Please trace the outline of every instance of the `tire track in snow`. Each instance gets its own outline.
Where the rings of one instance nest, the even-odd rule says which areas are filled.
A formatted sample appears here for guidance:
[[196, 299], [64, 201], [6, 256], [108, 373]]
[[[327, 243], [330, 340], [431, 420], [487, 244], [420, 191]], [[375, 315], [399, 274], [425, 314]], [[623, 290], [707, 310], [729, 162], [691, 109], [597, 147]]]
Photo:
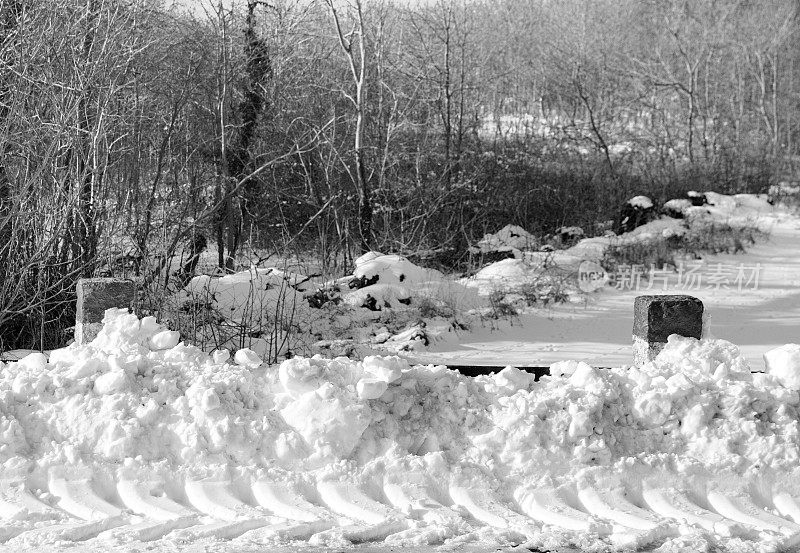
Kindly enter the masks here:
[[[193, 509], [167, 496], [164, 483], [156, 475], [142, 474], [121, 477], [116, 484], [118, 499], [108, 500], [97, 493], [87, 472], [71, 472], [57, 467], [49, 473], [48, 488], [59, 507], [49, 506], [29, 490], [23, 477], [0, 477], [0, 540], [11, 546], [29, 547], [62, 541], [96, 540], [128, 544], [158, 540], [168, 536], [186, 543], [206, 538], [243, 540], [251, 543], [299, 540], [325, 545], [340, 539], [353, 543], [380, 542], [402, 544], [405, 538], [421, 543], [442, 543], [442, 525], [467, 533], [475, 529], [454, 509], [434, 498], [428, 478], [423, 474], [388, 475], [383, 482], [384, 498], [380, 501], [368, 496], [360, 486], [347, 482], [322, 481], [317, 484], [320, 504], [312, 503], [292, 485], [263, 479], [252, 482], [252, 497], [259, 506], [253, 506], [237, 496], [228, 480], [186, 480], [186, 498]], [[746, 492], [712, 488], [702, 493], [713, 511], [700, 506], [678, 487], [644, 485], [638, 503], [631, 500], [624, 488], [581, 484], [575, 498], [569, 499], [557, 488], [523, 486], [514, 491], [511, 504], [489, 487], [451, 482], [448, 489], [455, 506], [468, 512], [481, 525], [533, 536], [541, 524], [556, 526], [571, 532], [597, 535], [614, 546], [638, 548], [677, 536], [677, 525], [693, 526], [717, 536], [772, 541], [784, 549], [800, 544], [800, 501], [781, 490], [770, 497], [779, 516], [762, 507]]]

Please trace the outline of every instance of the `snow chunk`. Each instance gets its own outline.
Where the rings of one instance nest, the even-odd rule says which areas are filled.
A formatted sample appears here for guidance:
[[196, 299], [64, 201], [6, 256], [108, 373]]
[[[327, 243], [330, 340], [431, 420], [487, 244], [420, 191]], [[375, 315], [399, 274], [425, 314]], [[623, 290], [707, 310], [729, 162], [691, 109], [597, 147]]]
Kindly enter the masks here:
[[113, 370], [100, 376], [95, 380], [94, 387], [95, 392], [102, 395], [115, 393], [125, 390], [127, 387], [127, 380], [124, 371], [120, 370]]
[[409, 367], [408, 361], [397, 356], [388, 356], [384, 357], [376, 356], [366, 356], [363, 361], [363, 370], [375, 378], [390, 383], [394, 382], [399, 379], [402, 375], [403, 370], [407, 370]]
[[376, 251], [370, 251], [365, 253], [360, 256], [354, 261], [354, 265], [357, 267], [361, 266], [380, 257], [385, 255], [381, 253]]
[[672, 199], [664, 203], [663, 210], [669, 214], [677, 214], [684, 215], [694, 206], [690, 200], [683, 198], [679, 199]]
[[373, 378], [363, 378], [358, 381], [356, 388], [359, 398], [363, 400], [372, 400], [380, 398], [388, 388], [388, 383], [384, 380]]
[[374, 310], [381, 310], [384, 308], [399, 308], [410, 304], [411, 293], [406, 287], [393, 284], [384, 284], [378, 283], [355, 290], [345, 295], [344, 298], [345, 303], [354, 307], [370, 307]]
[[248, 348], [242, 348], [237, 351], [234, 357], [234, 360], [238, 365], [250, 368], [257, 368], [262, 364], [262, 360], [256, 352]]
[[589, 393], [601, 395], [605, 389], [605, 383], [598, 369], [596, 369], [585, 363], [579, 363], [576, 368], [575, 372], [570, 376], [569, 381], [571, 385], [584, 390]]
[[325, 366], [319, 359], [312, 359], [301, 357], [284, 360], [280, 365], [278, 370], [279, 378], [285, 392], [296, 396], [316, 390], [322, 383], [322, 376]]
[[303, 395], [280, 411], [283, 420], [301, 435], [306, 444], [316, 451], [315, 460], [323, 460], [332, 458], [344, 458], [350, 455], [357, 445], [370, 422], [369, 411], [367, 407], [349, 402], [345, 398], [335, 397], [324, 397], [316, 392], [310, 392]]
[[764, 353], [764, 358], [766, 366], [766, 373], [773, 376], [785, 387], [794, 390], [800, 390], [800, 344], [787, 344]]
[[688, 378], [695, 381], [704, 381], [710, 379], [717, 381], [735, 380], [748, 381], [753, 380], [749, 365], [735, 345], [724, 340], [702, 340], [674, 335], [670, 335], [664, 348], [654, 360], [654, 364], [663, 372], [671, 374], [679, 372]]
[[229, 350], [223, 348], [223, 349], [212, 351], [212, 357], [215, 364], [222, 364], [226, 362], [230, 359], [230, 354]]
[[568, 377], [574, 374], [579, 368], [585, 372], [587, 368], [592, 369], [587, 363], [573, 360], [566, 360], [564, 361], [559, 361], [554, 363], [549, 366], [549, 370], [550, 376], [557, 377], [562, 377], [564, 376]]
[[515, 367], [507, 366], [499, 372], [492, 376], [497, 392], [503, 392], [509, 395], [513, 394], [520, 390], [527, 390], [534, 381], [534, 375], [528, 373]]
[[150, 349], [155, 350], [153, 351], [171, 349], [179, 343], [180, 339], [180, 333], [176, 331], [162, 330], [162, 331], [155, 333], [149, 340]]
[[44, 370], [47, 365], [47, 356], [40, 352], [33, 352], [18, 361], [18, 367], [26, 369], [30, 371], [35, 371], [39, 372]]
[[649, 391], [636, 399], [632, 408], [632, 412], [635, 418], [646, 428], [655, 428], [664, 424], [671, 413], [672, 403], [670, 397], [666, 394], [654, 391]]

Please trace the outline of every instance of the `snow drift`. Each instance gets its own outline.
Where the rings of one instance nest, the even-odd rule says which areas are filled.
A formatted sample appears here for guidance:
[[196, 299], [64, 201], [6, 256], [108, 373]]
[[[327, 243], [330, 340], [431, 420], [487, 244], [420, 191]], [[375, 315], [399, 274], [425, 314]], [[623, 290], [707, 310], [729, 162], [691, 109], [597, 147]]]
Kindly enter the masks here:
[[[42, 492], [53, 469], [89, 467], [92, 473], [113, 481], [130, 472], [165, 474], [172, 483], [212, 477], [253, 483], [263, 478], [298, 486], [314, 485], [334, 506], [353, 497], [324, 482], [348, 482], [368, 491], [387, 482], [424, 478], [441, 508], [436, 517], [415, 521], [416, 533], [393, 526], [394, 543], [433, 543], [480, 531], [484, 521], [500, 537], [497, 520], [514, 520], [518, 539], [568, 539], [518, 512], [536, 512], [539, 500], [557, 501], [541, 490], [595, 490], [599, 482], [615, 482], [639, 498], [649, 481], [674, 480], [707, 490], [742, 490], [744, 482], [781, 483], [781, 489], [800, 496], [800, 488], [793, 480], [800, 457], [797, 346], [770, 354], [770, 373], [753, 375], [735, 346], [725, 341], [673, 337], [655, 361], [644, 366], [600, 370], [583, 363], [558, 363], [550, 375], [537, 382], [528, 374], [510, 367], [493, 376], [469, 378], [441, 366], [410, 366], [402, 358], [372, 356], [361, 360], [294, 357], [275, 367], [264, 366], [253, 351], [207, 353], [178, 341], [178, 336], [147, 317], [141, 320], [123, 310], [108, 310], [102, 332], [91, 344], [55, 350], [48, 359], [38, 353], [4, 366], [0, 378], [0, 460], [6, 472], [23, 470], [31, 488]], [[700, 527], [690, 528], [700, 539], [717, 540], [716, 534]], [[490, 509], [483, 508], [476, 491], [497, 498]], [[669, 533], [655, 533], [634, 543], [668, 539]], [[587, 530], [566, 540], [600, 538]], [[620, 534], [611, 528], [607, 545], [619, 544]], [[315, 543], [340, 543], [324, 533]], [[763, 530], [759, 539], [782, 534]]]

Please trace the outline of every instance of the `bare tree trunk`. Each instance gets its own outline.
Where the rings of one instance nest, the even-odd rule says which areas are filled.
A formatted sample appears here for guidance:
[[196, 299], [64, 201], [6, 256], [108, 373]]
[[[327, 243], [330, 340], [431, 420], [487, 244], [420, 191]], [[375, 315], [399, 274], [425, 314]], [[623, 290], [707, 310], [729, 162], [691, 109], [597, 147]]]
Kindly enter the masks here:
[[[250, 219], [250, 204], [256, 196], [256, 180], [248, 177], [253, 161], [251, 151], [255, 139], [259, 118], [267, 106], [263, 87], [272, 74], [271, 62], [266, 44], [256, 31], [255, 11], [259, 0], [248, 0], [244, 32], [245, 40], [244, 46], [246, 79], [244, 85], [243, 98], [236, 107], [239, 122], [238, 131], [233, 140], [228, 139], [228, 124], [225, 113], [228, 94], [228, 84], [227, 25], [222, 4], [218, 7], [222, 33], [222, 41], [220, 59], [222, 66], [221, 83], [219, 89], [220, 161], [221, 167], [218, 194], [223, 201], [217, 217], [217, 234], [220, 267], [230, 272], [235, 270], [235, 257], [244, 239], [243, 234]], [[246, 180], [240, 191], [233, 191], [237, 184]]]
[[579, 96], [588, 114], [592, 130], [604, 155], [605, 160], [611, 174], [614, 174], [615, 169], [610, 154], [610, 150], [606, 141], [600, 129], [593, 109], [590, 101], [584, 90], [580, 80], [580, 74], [578, 74], [575, 79], [574, 83]]
[[466, 44], [462, 43], [461, 45], [459, 71], [459, 92], [458, 115], [455, 158], [452, 165], [452, 176], [457, 182], [460, 177], [465, 129], [464, 121], [466, 114], [466, 96], [465, 92], [466, 88]]
[[[6, 243], [10, 232], [10, 220], [8, 220], [12, 199], [12, 184], [9, 177], [5, 159], [9, 148], [8, 143], [4, 141], [0, 151], [0, 261], [5, 250], [1, 245]], [[0, 4], [0, 31], [2, 35], [0, 45], [2, 52], [9, 52], [13, 50], [12, 43], [23, 8], [21, 0]], [[3, 71], [0, 75], [0, 126], [5, 126], [8, 122], [10, 111], [11, 94], [10, 87]], [[4, 65], [10, 63], [4, 60]]]
[[[79, 98], [78, 107], [78, 140], [79, 150], [76, 154], [77, 168], [76, 175], [78, 186], [78, 201], [76, 219], [77, 228], [75, 245], [78, 251], [76, 258], [79, 262], [84, 276], [89, 277], [93, 275], [97, 246], [94, 198], [94, 186], [99, 177], [99, 167], [97, 166], [92, 135], [96, 121], [96, 112], [92, 103], [95, 99], [96, 93], [91, 83], [87, 83]], [[84, 62], [90, 65], [99, 14], [98, 0], [87, 0], [85, 20], [87, 27], [84, 34], [83, 49]]]
[[189, 257], [176, 276], [180, 288], [185, 287], [194, 275], [202, 253], [207, 248], [207, 240], [204, 234], [197, 232], [191, 240], [190, 247]]
[[695, 102], [695, 85], [696, 81], [694, 72], [690, 72], [690, 86], [687, 93], [688, 101], [688, 128], [687, 151], [690, 164], [694, 164], [694, 130], [696, 109]]
[[444, 181], [446, 189], [450, 189], [452, 177], [451, 157], [452, 129], [452, 96], [453, 94], [451, 84], [451, 27], [452, 5], [448, 3], [447, 11], [444, 15], [445, 19], [444, 24], [444, 81], [442, 86], [443, 102], [442, 115], [443, 125], [445, 162]]
[[780, 136], [778, 102], [778, 77], [779, 65], [778, 50], [776, 45], [772, 58], [772, 107], [773, 129], [772, 141], [773, 143], [773, 156], [777, 158], [780, 148]]
[[[13, 223], [13, 214], [12, 210], [13, 198], [13, 186], [6, 165], [6, 157], [9, 153], [9, 144], [4, 140], [0, 150], [0, 280], [4, 280], [8, 271], [6, 260], [11, 254], [11, 243]], [[22, 5], [21, 1], [0, 4], [0, 51], [5, 52], [13, 51], [12, 43], [15, 39], [15, 35], [19, 20], [22, 16]], [[9, 122], [11, 97], [10, 83], [6, 79], [7, 72], [0, 71], [0, 129], [6, 129]], [[4, 65], [11, 65], [6, 60], [2, 60]]]
[[[371, 250], [373, 209], [370, 184], [367, 174], [364, 139], [365, 127], [365, 117], [367, 96], [366, 73], [366, 51], [364, 31], [364, 14], [361, 0], [355, 0], [356, 19], [354, 31], [346, 38], [343, 30], [338, 12], [332, 0], [326, 0], [333, 17], [339, 42], [349, 64], [355, 88], [355, 94], [349, 97], [355, 110], [356, 124], [354, 139], [355, 169], [355, 182], [357, 190], [359, 203], [358, 215], [360, 250], [364, 252]], [[353, 37], [358, 37], [357, 53], [354, 48]]]

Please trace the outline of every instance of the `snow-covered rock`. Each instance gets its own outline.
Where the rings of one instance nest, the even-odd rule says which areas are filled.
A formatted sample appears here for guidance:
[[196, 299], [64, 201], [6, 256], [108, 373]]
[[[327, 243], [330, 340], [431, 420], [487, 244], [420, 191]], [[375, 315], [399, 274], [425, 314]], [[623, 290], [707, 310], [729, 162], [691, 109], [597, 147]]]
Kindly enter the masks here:
[[505, 226], [497, 232], [484, 235], [482, 239], [474, 246], [469, 249], [473, 254], [495, 252], [507, 252], [512, 253], [514, 257], [521, 257], [521, 252], [535, 248], [538, 242], [537, 238], [521, 227], [509, 224]]
[[650, 198], [646, 196], [640, 195], [629, 199], [627, 203], [633, 207], [644, 210], [652, 208], [654, 204]]
[[356, 260], [353, 276], [358, 279], [364, 279], [369, 282], [377, 277], [376, 284], [412, 286], [418, 283], [443, 279], [443, 275], [438, 271], [417, 266], [400, 255], [383, 255], [376, 252], [369, 252]]
[[692, 208], [692, 202], [687, 199], [679, 198], [681, 199], [672, 199], [664, 203], [662, 207], [662, 212], [666, 215], [675, 218], [681, 218], [685, 217], [689, 209]]

